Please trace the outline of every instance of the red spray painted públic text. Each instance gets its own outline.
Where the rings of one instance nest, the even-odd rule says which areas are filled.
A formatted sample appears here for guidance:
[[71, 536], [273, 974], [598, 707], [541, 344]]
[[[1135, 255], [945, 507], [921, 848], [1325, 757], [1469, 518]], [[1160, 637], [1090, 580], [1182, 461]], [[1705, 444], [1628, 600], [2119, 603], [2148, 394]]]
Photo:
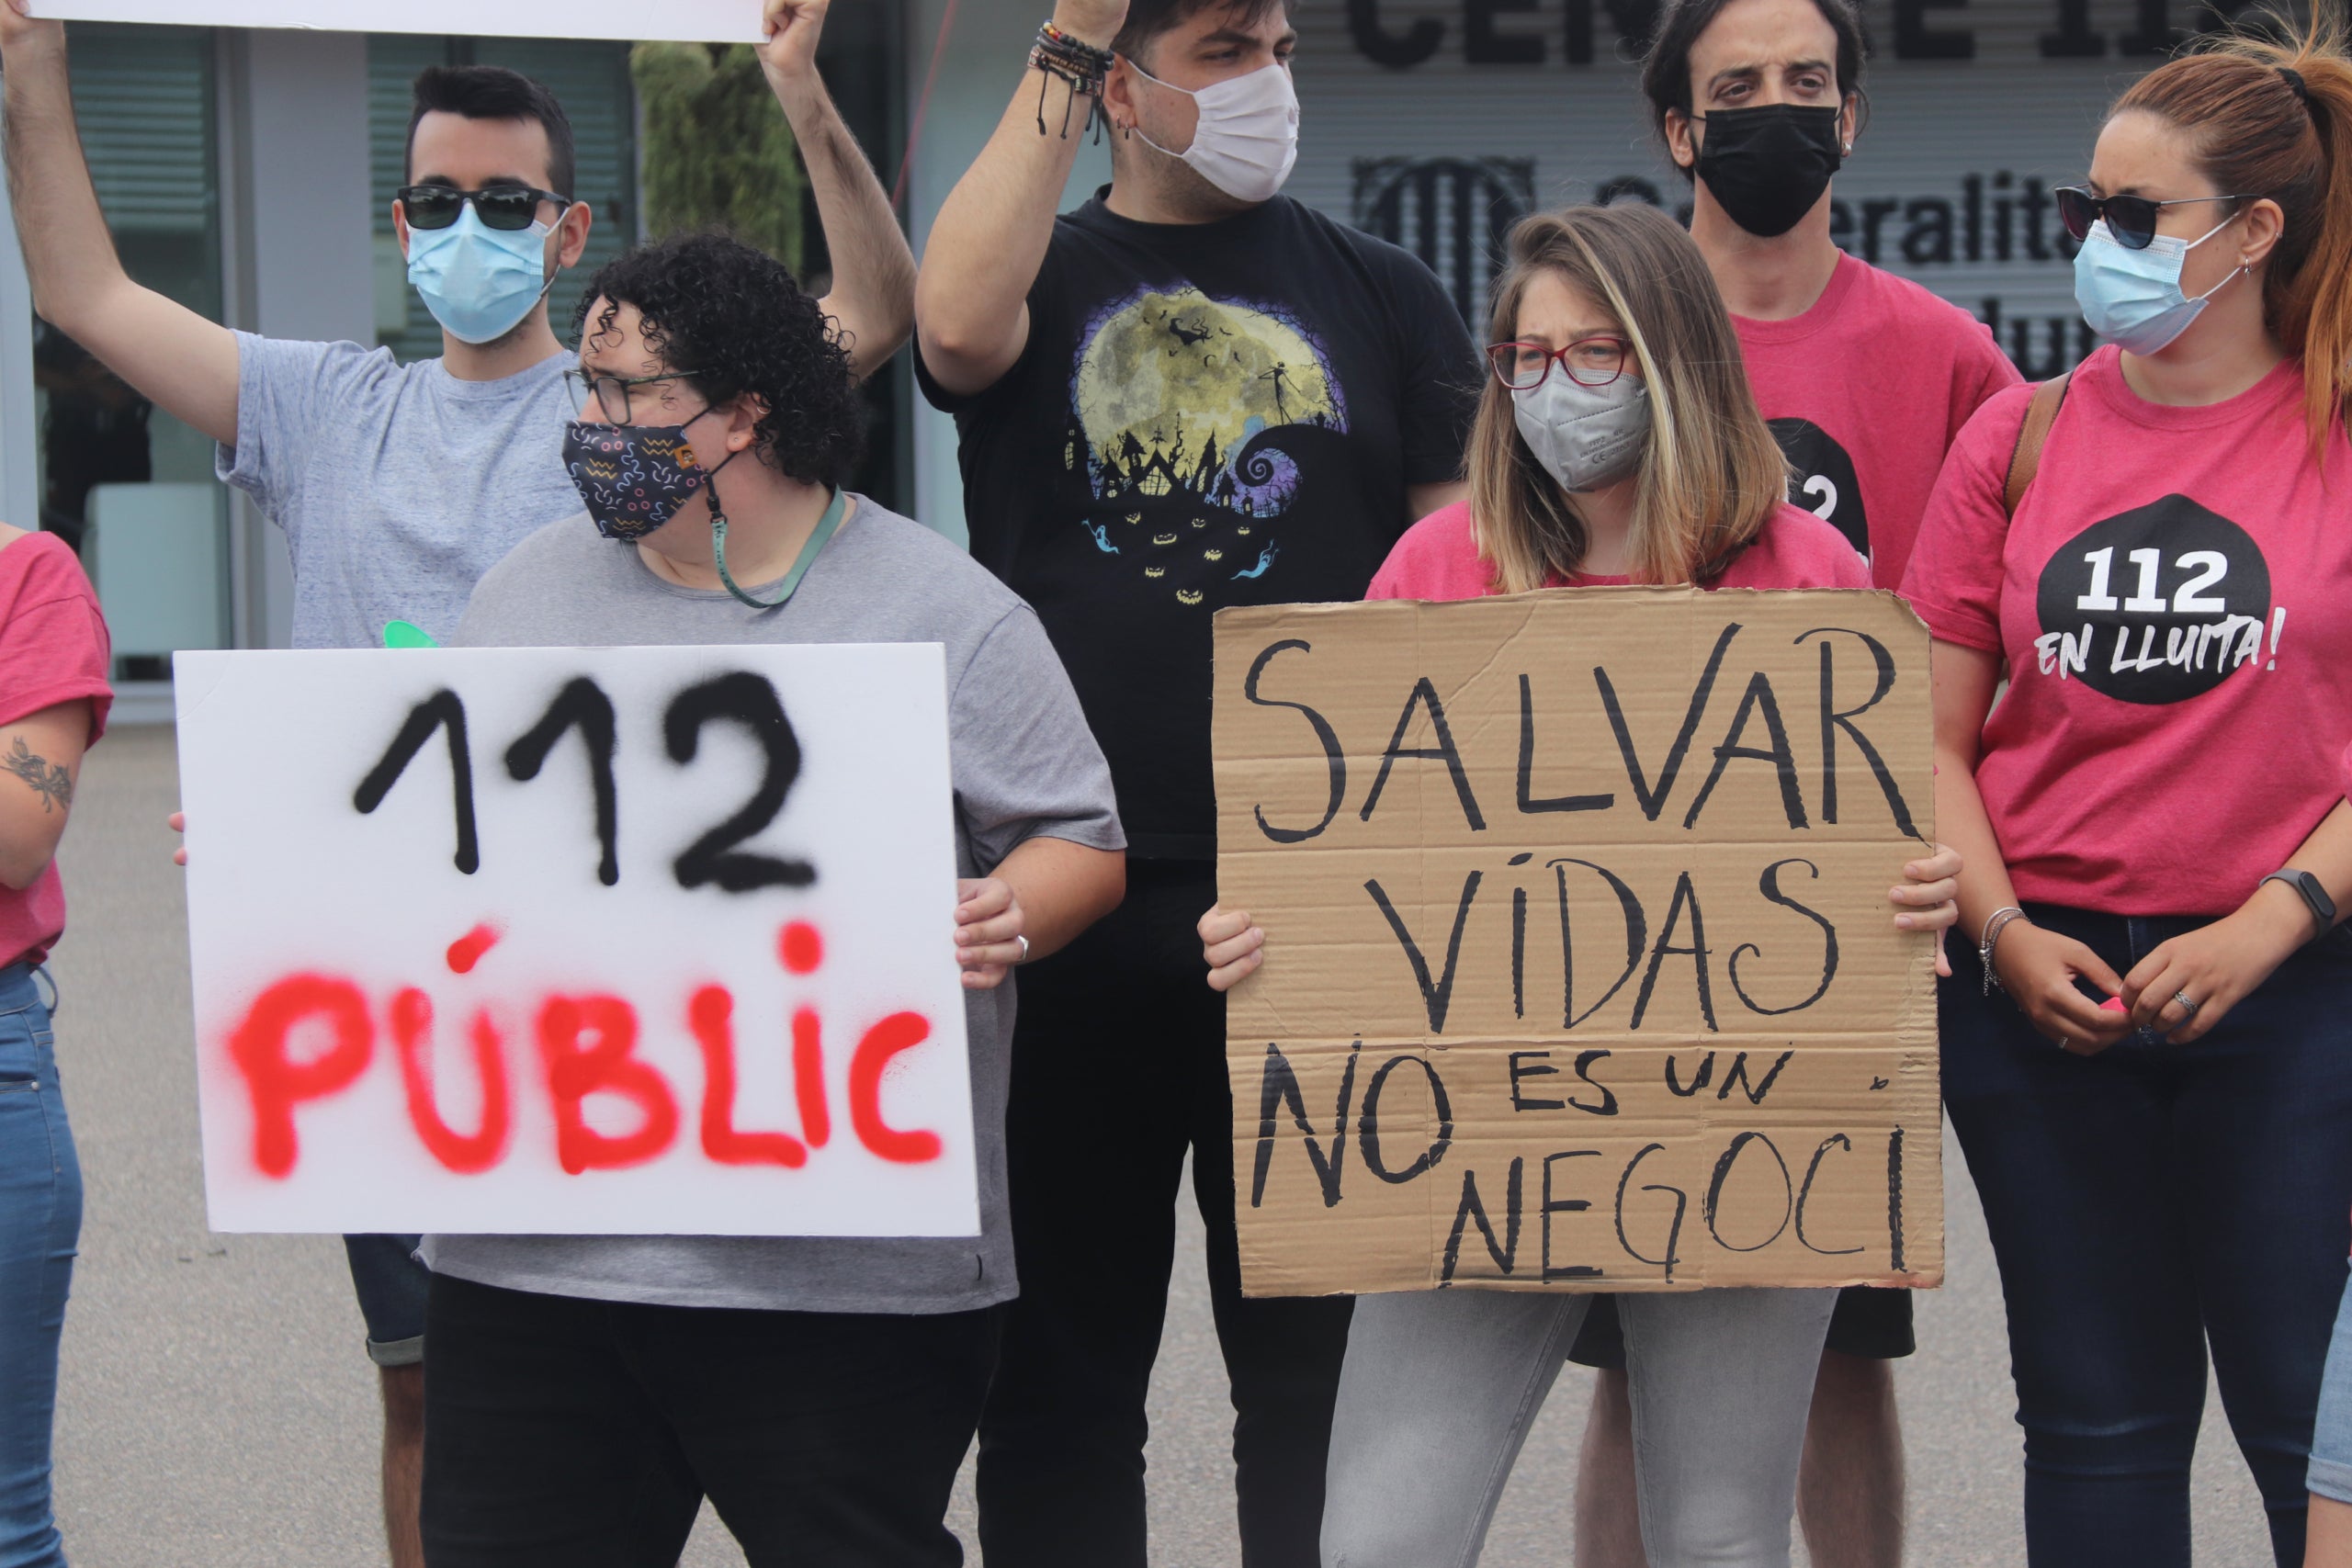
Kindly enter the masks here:
[[[469, 1133], [451, 1127], [442, 1115], [432, 1075], [433, 1003], [422, 989], [406, 987], [390, 997], [380, 1032], [364, 991], [347, 977], [308, 971], [286, 976], [263, 988], [228, 1035], [227, 1049], [253, 1108], [253, 1168], [268, 1178], [290, 1178], [300, 1163], [299, 1109], [347, 1092], [374, 1062], [381, 1032], [398, 1055], [408, 1120], [424, 1148], [443, 1168], [465, 1176], [496, 1168], [510, 1153], [514, 1120], [513, 1074], [522, 1069], [487, 1010], [477, 1010], [468, 1029], [471, 1063], [481, 1088], [479, 1125]], [[670, 1151], [680, 1138], [680, 1096], [665, 1074], [637, 1055], [640, 1018], [634, 1005], [616, 995], [548, 994], [532, 1012], [536, 1063], [553, 1105], [557, 1158], [567, 1174], [642, 1166]], [[697, 1134], [703, 1156], [717, 1165], [800, 1168], [831, 1139], [832, 1112], [824, 1073], [821, 1019], [811, 1007], [796, 1010], [790, 1025], [792, 1080], [800, 1132], [740, 1129], [734, 1122], [737, 1069], [733, 995], [723, 987], [708, 984], [691, 995], [684, 1022], [704, 1058], [705, 1082]], [[889, 1126], [880, 1108], [882, 1080], [893, 1058], [930, 1038], [931, 1022], [918, 1012], [899, 1010], [865, 1029], [850, 1058], [847, 1111], [851, 1133], [868, 1153], [893, 1163], [922, 1164], [940, 1158], [944, 1145], [936, 1133]], [[786, 971], [811, 975], [822, 962], [824, 942], [814, 926], [797, 920], [782, 928], [777, 951]], [[469, 974], [499, 938], [494, 928], [482, 924], [451, 944], [446, 957], [453, 973]], [[616, 1134], [591, 1126], [583, 1107], [593, 1096], [610, 1096], [633, 1109], [635, 1126]], [[299, 1060], [288, 1053], [297, 1030], [319, 1024], [327, 1032], [326, 1048]]]

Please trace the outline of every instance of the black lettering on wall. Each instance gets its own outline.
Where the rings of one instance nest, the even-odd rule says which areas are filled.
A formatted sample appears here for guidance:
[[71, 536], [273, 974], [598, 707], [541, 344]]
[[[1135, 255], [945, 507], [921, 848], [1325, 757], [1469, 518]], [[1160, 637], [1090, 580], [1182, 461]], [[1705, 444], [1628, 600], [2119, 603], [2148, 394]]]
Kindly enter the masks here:
[[383, 755], [355, 790], [354, 807], [361, 814], [372, 814], [436, 728], [445, 730], [451, 773], [455, 825], [454, 865], [464, 874], [473, 874], [481, 863], [466, 712], [456, 692], [444, 688], [414, 706]]
[[683, 691], [663, 715], [665, 741], [671, 760], [684, 766], [696, 759], [702, 729], [714, 721], [731, 721], [742, 727], [761, 747], [765, 766], [761, 783], [741, 808], [680, 853], [673, 865], [679, 886], [691, 889], [713, 883], [728, 893], [743, 893], [772, 886], [806, 887], [817, 881], [817, 871], [810, 862], [735, 851], [735, 847], [764, 829], [782, 809], [801, 769], [801, 749], [774, 686], [766, 678], [748, 671], [716, 677]]
[[[1443, 761], [1446, 764], [1468, 826], [1474, 830], [1483, 830], [1486, 825], [1468, 782], [1466, 771], [1453, 741], [1442, 705], [1429, 677], [1419, 678], [1402, 710], [1397, 726], [1385, 751], [1379, 772], [1360, 812], [1361, 820], [1370, 821], [1394, 764], [1399, 759]], [[1417, 708], [1427, 706], [1438, 742], [1435, 748], [1407, 748], [1403, 744]]]
[[1601, 793], [1536, 798], [1532, 795], [1532, 776], [1535, 749], [1533, 707], [1530, 677], [1524, 672], [1519, 676], [1520, 705], [1520, 736], [1516, 788], [1518, 810], [1522, 814], [1607, 810], [1614, 805], [1614, 793]]
[[1968, 0], [1894, 0], [1895, 57], [1900, 60], [1964, 60], [1973, 58], [1975, 39], [1972, 29], [1932, 29], [1927, 25], [1927, 13], [1932, 9], [1964, 9]]
[[1328, 1157], [1308, 1118], [1297, 1076], [1277, 1045], [1270, 1042], [1261, 1082], [1260, 1128], [1254, 1163], [1250, 1207], [1261, 1207], [1271, 1168], [1280, 1112], [1286, 1108], [1302, 1138], [1328, 1209], [1339, 1203], [1348, 1121], [1362, 1041], [1352, 1045], [1340, 1080]]
[[519, 783], [536, 780], [557, 742], [568, 729], [578, 729], [589, 771], [595, 831], [600, 849], [598, 878], [607, 887], [618, 882], [616, 785], [615, 776], [616, 722], [613, 703], [595, 682], [582, 675], [566, 682], [537, 724], [509, 747], [503, 761], [511, 777]]
[[[1561, 925], [1564, 979], [1564, 1030], [1572, 1030], [1609, 1002], [1633, 975], [1645, 950], [1647, 932], [1645, 911], [1628, 885], [1613, 872], [1589, 861], [1565, 857], [1546, 863], [1555, 870]], [[1618, 899], [1626, 936], [1627, 957], [1624, 968], [1600, 998], [1580, 1014], [1575, 1010], [1573, 950], [1566, 866], [1581, 865], [1597, 872], [1611, 886]]]
[[1259, 705], [1293, 708], [1302, 714], [1311, 726], [1323, 750], [1329, 777], [1329, 792], [1324, 815], [1313, 826], [1302, 829], [1282, 829], [1269, 824], [1261, 807], [1253, 806], [1253, 815], [1261, 832], [1272, 842], [1287, 844], [1309, 840], [1325, 831], [1343, 804], [1346, 783], [1346, 761], [1340, 742], [1329, 722], [1315, 709], [1303, 703], [1261, 697], [1259, 694], [1260, 678], [1274, 656], [1290, 649], [1311, 653], [1311, 645], [1298, 638], [1277, 640], [1258, 654], [1244, 682], [1244, 699]]
[[1826, 918], [1785, 894], [1779, 886], [1781, 868], [1792, 865], [1802, 866], [1817, 880], [1820, 873], [1811, 861], [1790, 857], [1767, 866], [1759, 878], [1759, 890], [1768, 901], [1803, 915], [1821, 930], [1824, 946], [1820, 978], [1815, 987], [1802, 999], [1788, 1006], [1777, 1008], [1763, 1006], [1747, 993], [1736, 972], [1740, 956], [1749, 953], [1761, 954], [1760, 946], [1746, 942], [1734, 949], [1727, 964], [1732, 984], [1742, 1003], [1758, 1015], [1774, 1016], [1805, 1010], [1821, 998], [1832, 984], [1838, 964], [1838, 944], [1836, 928]]
[[[1669, 955], [1691, 956], [1694, 962], [1696, 993], [1705, 1025], [1711, 1032], [1719, 1029], [1713, 1007], [1702, 914], [1689, 872], [1679, 874], [1669, 909], [1654, 948], [1634, 1005], [1629, 1027], [1638, 1031], [1653, 995], [1662, 962]], [[1672, 946], [1672, 939], [1686, 905], [1689, 909], [1692, 934], [1689, 947]]]
[[1679, 1233], [1687, 1213], [1688, 1195], [1682, 1189], [1664, 1184], [1645, 1184], [1641, 1191], [1671, 1193], [1675, 1201], [1674, 1216], [1669, 1225], [1664, 1255], [1655, 1258], [1640, 1253], [1631, 1241], [1625, 1230], [1626, 1196], [1640, 1166], [1646, 1157], [1666, 1148], [1663, 1144], [1652, 1143], [1644, 1146], [1627, 1164], [1618, 1185], [1615, 1208], [1615, 1229], [1621, 1247], [1627, 1255], [1641, 1262], [1665, 1269], [1665, 1280], [1671, 1281], [1677, 1262]]
[[1804, 1227], [1806, 1208], [1824, 1158], [1833, 1147], [1851, 1152], [1851, 1140], [1842, 1133], [1825, 1138], [1810, 1160], [1795, 1207], [1794, 1226], [1798, 1241], [1808, 1249], [1826, 1257], [1860, 1253], [1864, 1249], [1860, 1246], [1839, 1249], [1820, 1247], [1807, 1237]]
[[[1788, 1228], [1793, 1213], [1794, 1191], [1788, 1167], [1770, 1139], [1760, 1132], [1749, 1131], [1736, 1134], [1715, 1164], [1702, 1212], [1710, 1233], [1719, 1244], [1732, 1251], [1755, 1252], [1771, 1245]], [[1727, 1241], [1717, 1225], [1721, 1194], [1740, 1156], [1750, 1144], [1759, 1144], [1771, 1155], [1779, 1169], [1784, 1186], [1784, 1211], [1773, 1231], [1762, 1241], [1745, 1247]]]
[[[1401, 1185], [1416, 1179], [1438, 1164], [1450, 1145], [1454, 1129], [1449, 1099], [1438, 1070], [1424, 1057], [1414, 1054], [1391, 1057], [1374, 1075], [1363, 1101], [1359, 1128], [1364, 1163], [1375, 1177], [1385, 1183]], [[1378, 1105], [1388, 1077], [1398, 1066], [1409, 1064], [1419, 1067], [1426, 1077], [1438, 1128], [1425, 1150], [1401, 1170], [1391, 1170], [1381, 1155], [1378, 1126]]]
[[2105, 37], [2089, 26], [2089, 0], [2055, 0], [2059, 27], [2053, 31], [2042, 33], [2039, 39], [2039, 53], [2045, 59], [2096, 58], [2105, 54]]
[[1521, 1221], [1524, 1158], [1513, 1157], [1508, 1169], [1504, 1236], [1499, 1242], [1477, 1188], [1475, 1169], [1464, 1168], [1462, 1190], [1443, 1255], [1440, 1288], [1449, 1287], [1455, 1275], [1466, 1224], [1475, 1223], [1499, 1273], [1509, 1277], [1514, 1270]]
[[1742, 628], [1738, 623], [1729, 623], [1722, 630], [1692, 693], [1679, 730], [1666, 757], [1654, 789], [1640, 761], [1617, 694], [1604, 669], [1596, 666], [1593, 674], [1631, 783], [1646, 818], [1655, 822], [1670, 793], [1730, 644]]
[[[1800, 830], [1808, 827], [1798, 784], [1797, 768], [1770, 678], [1761, 670], [1753, 673], [1722, 744], [1713, 749], [1714, 763], [1685, 817], [1685, 829], [1693, 828], [1702, 808], [1732, 759], [1761, 760], [1773, 764], [1790, 828]], [[1764, 750], [1737, 744], [1751, 710], [1761, 715], [1770, 744]]]
[[1550, 1154], [1544, 1157], [1543, 1168], [1543, 1199], [1540, 1208], [1542, 1280], [1547, 1283], [1555, 1280], [1599, 1277], [1602, 1271], [1600, 1268], [1582, 1265], [1553, 1265], [1552, 1220], [1553, 1214], [1588, 1211], [1591, 1205], [1588, 1199], [1555, 1199], [1554, 1166], [1560, 1161], [1582, 1157], [1598, 1157], [1600, 1150], [1584, 1149]]
[[1419, 65], [1433, 56], [1444, 38], [1444, 24], [1430, 18], [1417, 19], [1401, 39], [1385, 31], [1379, 19], [1377, 0], [1348, 0], [1347, 12], [1351, 39], [1360, 52], [1376, 63], [1396, 69]]
[[1455, 976], [1466, 919], [1484, 874], [1475, 869], [1467, 873], [1449, 940], [1442, 976], [1432, 979], [1427, 959], [1376, 878], [1368, 880], [1364, 886], [1402, 946], [1421, 992], [1432, 1033], [1442, 1033]]
[[1861, 755], [1888, 806], [1897, 829], [1908, 837], [1920, 837], [1902, 789], [1876, 747], [1853, 721], [1878, 705], [1892, 690], [1897, 679], [1895, 662], [1885, 646], [1869, 634], [1849, 628], [1825, 627], [1805, 631], [1794, 640], [1800, 647], [1811, 637], [1844, 635], [1859, 638], [1873, 659], [1876, 680], [1872, 694], [1859, 705], [1841, 710], [1837, 707], [1833, 650], [1827, 640], [1820, 644], [1819, 712], [1823, 770], [1823, 818], [1828, 824], [1838, 822], [1837, 784], [1838, 736], [1841, 731]]
[[1545, 43], [1540, 36], [1502, 32], [1496, 24], [1505, 15], [1529, 15], [1539, 11], [1538, 0], [1464, 0], [1464, 59], [1470, 64], [1537, 64], [1545, 59]]

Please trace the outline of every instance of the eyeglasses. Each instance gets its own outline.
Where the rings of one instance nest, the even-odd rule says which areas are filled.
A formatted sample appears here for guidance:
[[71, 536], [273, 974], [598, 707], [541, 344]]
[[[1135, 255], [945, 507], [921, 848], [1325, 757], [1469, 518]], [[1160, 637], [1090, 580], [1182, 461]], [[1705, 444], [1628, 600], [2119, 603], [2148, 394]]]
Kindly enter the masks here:
[[2059, 215], [2068, 233], [2078, 242], [2086, 240], [2093, 223], [2104, 219], [2110, 234], [2123, 249], [2144, 250], [2155, 237], [2159, 210], [2169, 206], [2245, 200], [2248, 197], [2235, 196], [2155, 200], [2129, 194], [2098, 197], [2086, 186], [2060, 186], [2054, 193]]
[[631, 408], [631, 389], [700, 374], [695, 371], [671, 372], [635, 378], [595, 375], [578, 368], [564, 370], [563, 377], [570, 389], [576, 415], [584, 413], [592, 394], [607, 423], [622, 426], [633, 423]]
[[1576, 383], [1593, 389], [1611, 384], [1623, 371], [1630, 345], [1629, 340], [1612, 335], [1596, 335], [1573, 342], [1555, 351], [1537, 343], [1508, 342], [1490, 345], [1486, 352], [1496, 379], [1513, 391], [1529, 390], [1542, 385], [1556, 362]]
[[535, 222], [540, 202], [554, 202], [560, 207], [569, 207], [570, 198], [553, 192], [518, 186], [503, 186], [466, 192], [445, 185], [419, 185], [401, 187], [397, 193], [411, 228], [431, 231], [447, 228], [458, 220], [462, 206], [471, 202], [483, 226], [493, 231], [514, 231], [528, 229]]

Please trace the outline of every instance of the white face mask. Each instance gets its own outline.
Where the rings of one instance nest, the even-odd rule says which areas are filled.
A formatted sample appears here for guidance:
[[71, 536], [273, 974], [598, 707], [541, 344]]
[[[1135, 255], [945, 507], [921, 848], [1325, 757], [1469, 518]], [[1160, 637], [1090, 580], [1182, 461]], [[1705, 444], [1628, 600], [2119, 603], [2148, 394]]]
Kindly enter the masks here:
[[1513, 393], [1513, 410], [1519, 434], [1541, 465], [1567, 492], [1576, 493], [1600, 490], [1634, 472], [1645, 452], [1651, 425], [1651, 410], [1644, 379], [1625, 372], [1603, 388], [1584, 387], [1555, 367], [1538, 388]]
[[1191, 145], [1182, 153], [1169, 152], [1137, 129], [1136, 134], [1156, 150], [1184, 162], [1217, 189], [1238, 201], [1259, 203], [1270, 199], [1283, 186], [1295, 161], [1299, 111], [1289, 69], [1279, 62], [1192, 92], [1163, 82], [1128, 62], [1138, 75], [1159, 86], [1193, 97], [1197, 107], [1197, 124]]

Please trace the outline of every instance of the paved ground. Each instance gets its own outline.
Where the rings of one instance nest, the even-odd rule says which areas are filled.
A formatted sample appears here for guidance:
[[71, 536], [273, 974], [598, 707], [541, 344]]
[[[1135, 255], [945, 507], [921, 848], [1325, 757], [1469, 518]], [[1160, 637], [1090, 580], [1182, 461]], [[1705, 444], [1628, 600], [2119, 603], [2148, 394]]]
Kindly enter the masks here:
[[[58, 1044], [88, 1183], [88, 1213], [65, 1348], [57, 1483], [69, 1550], [81, 1568], [359, 1568], [381, 1562], [374, 1489], [374, 1385], [337, 1241], [213, 1235], [203, 1222], [189, 1035], [184, 905], [161, 821], [174, 801], [174, 764], [168, 731], [123, 729], [91, 756], [63, 861], [75, 925], [53, 965], [64, 994]], [[2018, 1468], [1996, 1281], [1972, 1192], [1955, 1155], [1950, 1163], [1950, 1287], [1919, 1297], [1921, 1354], [1901, 1370], [1910, 1460], [1914, 1562], [1928, 1568], [2021, 1562]], [[1230, 1522], [1227, 1406], [1198, 1266], [1182, 1267], [1153, 1396], [1152, 1528], [1156, 1561], [1171, 1568], [1228, 1568], [1238, 1562]], [[1490, 1540], [1487, 1568], [1566, 1568], [1571, 1482], [1586, 1385], [1566, 1378], [1528, 1446]], [[2258, 1506], [2216, 1410], [2211, 1412], [2197, 1479], [2198, 1561], [2213, 1568], [2245, 1568], [2268, 1561]], [[707, 1517], [684, 1562], [691, 1568], [718, 1568], [742, 1560]], [[971, 1540], [967, 1490], [954, 1522]]]

